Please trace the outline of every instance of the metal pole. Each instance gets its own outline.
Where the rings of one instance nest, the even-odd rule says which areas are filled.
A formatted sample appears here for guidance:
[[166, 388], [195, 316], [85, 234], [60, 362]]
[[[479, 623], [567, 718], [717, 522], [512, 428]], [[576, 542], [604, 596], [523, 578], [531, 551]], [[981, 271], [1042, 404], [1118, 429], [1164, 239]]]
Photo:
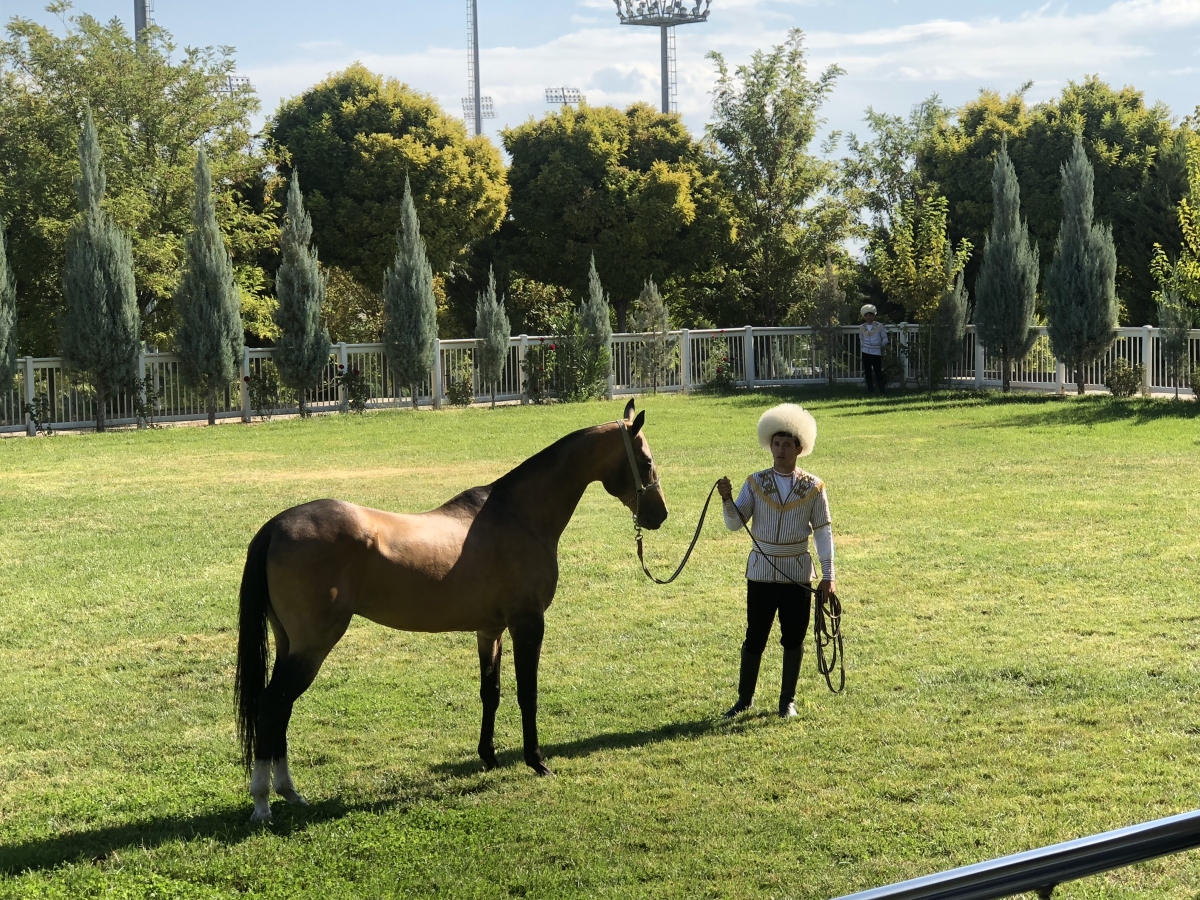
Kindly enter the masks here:
[[150, 0], [135, 0], [134, 5], [135, 36], [136, 40], [141, 41], [143, 32], [150, 23], [150, 17], [149, 12]]
[[668, 51], [668, 25], [660, 25], [661, 41], [662, 98], [662, 113], [670, 113], [670, 77]]
[[475, 135], [479, 137], [482, 133], [482, 114], [480, 69], [479, 36], [477, 6], [477, 0], [471, 0], [472, 20], [472, 42], [474, 74], [473, 96]]

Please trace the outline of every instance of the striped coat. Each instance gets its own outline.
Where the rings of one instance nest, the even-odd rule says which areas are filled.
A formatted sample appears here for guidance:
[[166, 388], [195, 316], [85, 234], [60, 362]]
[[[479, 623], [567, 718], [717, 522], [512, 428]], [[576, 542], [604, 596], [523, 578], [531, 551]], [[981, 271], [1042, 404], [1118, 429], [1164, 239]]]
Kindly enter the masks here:
[[748, 522], [755, 539], [771, 559], [767, 561], [757, 548], [752, 548], [747, 561], [746, 578], [753, 581], [807, 583], [813, 581], [814, 570], [809, 548], [809, 536], [813, 534], [824, 578], [834, 580], [834, 567], [831, 519], [824, 481], [797, 468], [790, 492], [782, 497], [772, 468], [749, 475], [736, 499], [723, 502], [723, 518], [729, 530], [741, 530], [743, 518]]

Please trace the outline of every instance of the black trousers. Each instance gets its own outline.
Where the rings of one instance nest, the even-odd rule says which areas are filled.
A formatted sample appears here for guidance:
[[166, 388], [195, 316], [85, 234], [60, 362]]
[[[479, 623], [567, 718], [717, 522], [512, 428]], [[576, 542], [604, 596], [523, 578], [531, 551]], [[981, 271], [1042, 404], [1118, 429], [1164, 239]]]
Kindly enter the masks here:
[[761, 582], [747, 580], [747, 626], [743, 651], [761, 656], [765, 649], [774, 620], [777, 613], [780, 622], [781, 644], [785, 649], [797, 649], [802, 646], [808, 627], [811, 610], [811, 594], [794, 584]]
[[882, 393], [885, 386], [885, 382], [882, 369], [882, 355], [862, 353], [862, 360], [864, 375], [868, 392], [876, 390]]

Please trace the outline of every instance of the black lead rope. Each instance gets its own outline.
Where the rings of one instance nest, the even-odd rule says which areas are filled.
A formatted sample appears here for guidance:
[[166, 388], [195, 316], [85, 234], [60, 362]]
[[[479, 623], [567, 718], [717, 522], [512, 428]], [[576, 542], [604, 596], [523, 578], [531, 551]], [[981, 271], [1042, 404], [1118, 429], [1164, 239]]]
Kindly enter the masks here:
[[[814, 612], [814, 639], [818, 671], [824, 677], [831, 692], [840, 693], [845, 687], [844, 650], [841, 628], [842, 608], [836, 593], [829, 592], [822, 598], [820, 592], [808, 585], [796, 582], [778, 567], [761, 547], [735, 503], [734, 507], [737, 512], [743, 528], [750, 537], [755, 548], [774, 570], [788, 582], [815, 597]], [[638, 517], [640, 506], [641, 490], [636, 493], [633, 519], [638, 558], [645, 575], [657, 584], [666, 585], [674, 581], [684, 569], [699, 538], [717, 483], [714, 484], [707, 497], [692, 539], [678, 567], [667, 580], [659, 579], [650, 572], [644, 560], [642, 530]], [[838, 686], [834, 686], [832, 677], [836, 666], [838, 674]]]

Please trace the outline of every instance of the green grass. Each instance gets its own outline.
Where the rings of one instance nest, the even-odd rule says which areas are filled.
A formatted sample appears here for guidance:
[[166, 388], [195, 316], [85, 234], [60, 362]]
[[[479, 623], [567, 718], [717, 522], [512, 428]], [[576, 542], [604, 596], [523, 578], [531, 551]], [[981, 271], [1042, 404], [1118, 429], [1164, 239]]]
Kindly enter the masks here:
[[[757, 711], [729, 725], [717, 718], [734, 698], [747, 542], [711, 519], [689, 568], [673, 586], [657, 588], [639, 574], [626, 511], [594, 484], [563, 538], [561, 590], [549, 612], [541, 682], [541, 738], [554, 779], [536, 779], [523, 764], [510, 654], [496, 737], [503, 768], [485, 774], [474, 753], [480, 711], [473, 635], [407, 635], [357, 620], [298, 705], [291, 728], [291, 767], [310, 808], [277, 807], [270, 826], [252, 827], [245, 777], [237, 764], [231, 696], [238, 584], [247, 541], [266, 519], [287, 506], [327, 495], [401, 512], [430, 508], [464, 487], [488, 481], [567, 431], [617, 417], [621, 403], [371, 415], [0, 441], [0, 897], [99, 898], [321, 897], [827, 897], [1200, 807], [1198, 566], [1200, 425], [1193, 404], [940, 394], [869, 401], [850, 393], [800, 394], [821, 424], [817, 453], [804, 463], [830, 484], [845, 621], [848, 689], [832, 697], [806, 657], [796, 721], [771, 716], [780, 655], [775, 635], [763, 666]], [[720, 473], [739, 479], [768, 462], [753, 439], [756, 417], [775, 395], [723, 398], [650, 397], [640, 401], [673, 516], [647, 543], [657, 571], [670, 571], [686, 544], [705, 493]], [[1149, 863], [1060, 888], [1066, 898], [1200, 897], [1200, 852]]]

